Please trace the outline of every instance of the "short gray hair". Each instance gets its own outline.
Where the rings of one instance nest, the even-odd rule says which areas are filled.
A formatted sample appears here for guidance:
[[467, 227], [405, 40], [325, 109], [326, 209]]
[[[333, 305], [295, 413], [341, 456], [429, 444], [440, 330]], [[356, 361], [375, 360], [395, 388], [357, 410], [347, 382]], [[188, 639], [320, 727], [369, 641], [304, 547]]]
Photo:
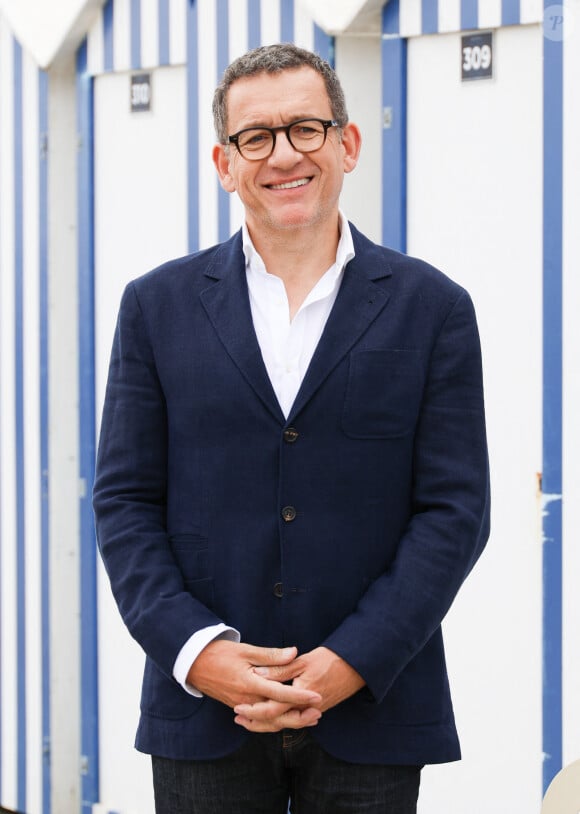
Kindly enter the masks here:
[[249, 77], [263, 73], [271, 74], [291, 70], [295, 70], [305, 66], [313, 69], [323, 77], [331, 108], [333, 119], [337, 121], [339, 127], [344, 127], [348, 122], [348, 116], [343, 89], [336, 73], [329, 63], [316, 54], [290, 43], [279, 43], [253, 49], [235, 60], [226, 68], [221, 81], [215, 90], [212, 108], [216, 133], [219, 143], [227, 144], [227, 95], [232, 84], [239, 79]]

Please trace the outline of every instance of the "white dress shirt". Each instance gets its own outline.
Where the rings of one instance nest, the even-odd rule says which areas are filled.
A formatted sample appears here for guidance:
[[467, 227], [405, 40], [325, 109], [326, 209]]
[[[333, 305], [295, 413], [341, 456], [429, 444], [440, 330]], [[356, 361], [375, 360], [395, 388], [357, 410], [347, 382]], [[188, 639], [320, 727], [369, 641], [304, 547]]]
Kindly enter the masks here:
[[[242, 226], [243, 249], [246, 260], [246, 270], [252, 320], [264, 363], [284, 416], [288, 416], [337, 297], [346, 264], [355, 256], [352, 238], [347, 218], [340, 212], [340, 238], [334, 263], [323, 275], [309, 293], [291, 321], [289, 314], [289, 304], [283, 279], [267, 272], [262, 259], [253, 245], [246, 224]], [[175, 662], [173, 672], [174, 678], [190, 693], [197, 696], [202, 695], [186, 681], [188, 672], [195, 659], [208, 643], [218, 637], [240, 642], [240, 632], [221, 623], [198, 631], [184, 644]]]

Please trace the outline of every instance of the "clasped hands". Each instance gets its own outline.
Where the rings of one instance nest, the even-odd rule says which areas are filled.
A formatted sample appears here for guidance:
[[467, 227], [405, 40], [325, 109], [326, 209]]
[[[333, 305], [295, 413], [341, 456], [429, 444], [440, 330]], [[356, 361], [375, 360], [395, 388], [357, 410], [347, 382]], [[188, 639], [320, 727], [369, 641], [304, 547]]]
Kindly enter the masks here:
[[229, 706], [234, 710], [236, 723], [253, 732], [275, 732], [285, 728], [297, 729], [316, 725], [324, 712], [353, 694], [364, 685], [364, 680], [348, 663], [328, 648], [319, 647], [298, 657], [296, 647], [266, 648], [218, 639], [207, 645], [190, 668], [187, 681], [201, 692]]

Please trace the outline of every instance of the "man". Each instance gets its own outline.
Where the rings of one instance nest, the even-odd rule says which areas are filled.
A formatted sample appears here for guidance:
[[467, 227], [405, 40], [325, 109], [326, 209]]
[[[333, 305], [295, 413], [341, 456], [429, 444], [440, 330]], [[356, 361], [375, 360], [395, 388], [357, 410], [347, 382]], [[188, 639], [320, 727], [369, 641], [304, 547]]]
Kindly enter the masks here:
[[428, 265], [370, 243], [338, 211], [343, 176], [356, 166], [361, 140], [358, 128], [349, 122], [340, 85], [332, 68], [312, 53], [286, 44], [258, 48], [232, 63], [215, 93], [214, 112], [218, 141], [212, 156], [224, 190], [238, 193], [246, 211], [244, 228], [227, 242], [159, 268], [127, 286], [120, 309], [105, 404], [94, 498], [100, 547], [123, 619], [147, 655], [136, 748], [152, 754], [156, 809], [161, 814], [281, 812], [327, 812], [415, 813], [421, 766], [460, 758], [447, 679], [440, 625], [456, 593], [483, 548], [488, 534], [488, 477], [479, 343], [472, 305], [465, 291]]

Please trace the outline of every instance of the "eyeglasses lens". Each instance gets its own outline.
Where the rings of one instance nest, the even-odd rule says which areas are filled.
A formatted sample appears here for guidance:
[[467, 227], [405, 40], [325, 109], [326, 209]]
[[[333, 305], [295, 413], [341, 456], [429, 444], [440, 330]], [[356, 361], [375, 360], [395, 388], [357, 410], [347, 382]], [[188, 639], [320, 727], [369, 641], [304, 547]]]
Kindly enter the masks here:
[[[319, 149], [325, 141], [325, 128], [320, 122], [313, 120], [300, 122], [291, 126], [287, 133], [292, 146], [300, 152], [310, 152]], [[273, 149], [274, 132], [264, 128], [251, 128], [240, 134], [238, 138], [238, 146], [241, 153], [251, 159], [259, 159], [270, 155]]]

